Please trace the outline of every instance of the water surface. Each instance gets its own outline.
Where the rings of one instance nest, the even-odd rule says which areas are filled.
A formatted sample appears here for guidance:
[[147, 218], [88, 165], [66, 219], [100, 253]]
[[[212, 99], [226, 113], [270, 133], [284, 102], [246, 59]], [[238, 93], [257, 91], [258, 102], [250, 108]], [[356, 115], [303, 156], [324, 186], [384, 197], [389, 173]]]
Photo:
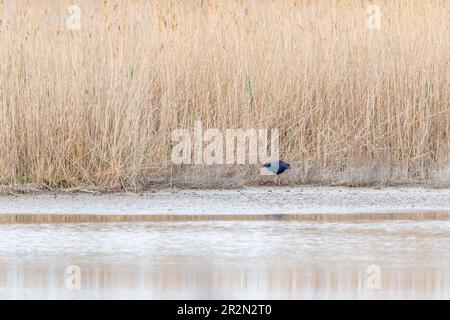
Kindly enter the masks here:
[[[450, 221], [417, 221], [312, 222], [306, 221], [219, 221], [61, 224], [0, 224], [0, 298], [115, 299], [240, 299], [365, 298], [450, 298]], [[80, 266], [81, 287], [78, 291], [67, 285], [67, 268], [72, 265]], [[380, 278], [379, 289], [369, 285], [374, 265], [379, 271]]]

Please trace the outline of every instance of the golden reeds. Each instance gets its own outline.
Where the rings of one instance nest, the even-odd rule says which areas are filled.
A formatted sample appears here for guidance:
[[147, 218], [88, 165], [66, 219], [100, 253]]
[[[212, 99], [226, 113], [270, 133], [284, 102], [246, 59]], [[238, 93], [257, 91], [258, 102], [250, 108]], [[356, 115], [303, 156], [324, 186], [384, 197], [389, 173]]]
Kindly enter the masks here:
[[381, 0], [376, 2], [382, 12], [381, 29], [373, 30], [366, 27], [366, 2], [353, 0], [281, 1], [246, 0], [238, 1], [143, 1], [77, 1], [81, 12], [81, 30], [68, 30], [66, 23], [70, 1], [2, 1], [0, 9], [0, 184], [35, 183], [55, 187], [86, 186], [142, 188], [146, 179], [156, 176], [165, 178], [170, 171], [171, 131], [177, 128], [192, 128], [195, 120], [201, 120], [206, 128], [279, 128], [283, 158], [337, 171], [363, 163], [384, 163], [390, 166], [403, 168], [408, 176], [425, 179], [449, 161], [450, 135], [450, 42], [449, 22], [450, 0]]

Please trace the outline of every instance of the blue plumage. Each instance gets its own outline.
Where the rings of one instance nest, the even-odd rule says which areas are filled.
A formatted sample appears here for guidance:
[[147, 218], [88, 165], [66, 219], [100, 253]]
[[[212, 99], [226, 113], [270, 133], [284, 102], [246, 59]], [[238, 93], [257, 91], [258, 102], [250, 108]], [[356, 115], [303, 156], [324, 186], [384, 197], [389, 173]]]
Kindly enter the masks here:
[[290, 165], [287, 163], [281, 160], [276, 160], [264, 164], [261, 166], [267, 168], [268, 170], [277, 175], [278, 175], [284, 172], [285, 170], [290, 169]]

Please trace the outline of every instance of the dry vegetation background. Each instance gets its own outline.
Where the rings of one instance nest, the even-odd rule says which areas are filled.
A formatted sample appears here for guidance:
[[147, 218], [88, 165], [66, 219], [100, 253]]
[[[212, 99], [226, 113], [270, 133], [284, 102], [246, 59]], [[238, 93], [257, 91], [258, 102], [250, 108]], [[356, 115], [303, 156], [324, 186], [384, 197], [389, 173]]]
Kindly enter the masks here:
[[72, 1], [0, 1], [0, 184], [9, 186], [82, 187], [142, 189], [153, 183], [205, 184], [219, 186], [226, 181], [255, 184], [262, 179], [253, 168], [222, 166], [218, 168], [174, 167], [170, 163], [171, 148], [170, 133], [177, 128], [192, 128], [195, 120], [202, 120], [204, 128], [279, 128], [282, 157], [295, 165], [287, 175], [288, 183], [341, 183], [353, 185], [407, 183], [449, 184], [450, 117], [449, 24], [450, 0], [384, 0], [374, 1], [382, 10], [382, 25], [380, 31], [366, 28], [366, 2], [353, 0], [281, 1], [250, 0], [246, 1], [143, 1], [105, 1], [81, 0], [76, 3], [82, 10], [81, 30], [68, 30], [65, 24]]

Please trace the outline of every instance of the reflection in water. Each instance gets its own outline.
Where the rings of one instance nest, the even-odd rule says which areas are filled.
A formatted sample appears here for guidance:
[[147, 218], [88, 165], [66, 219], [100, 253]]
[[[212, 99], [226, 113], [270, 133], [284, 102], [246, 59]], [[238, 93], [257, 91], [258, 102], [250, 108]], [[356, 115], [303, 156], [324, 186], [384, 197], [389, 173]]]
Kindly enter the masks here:
[[[86, 224], [58, 224], [0, 225], [0, 298], [146, 298], [160, 299], [273, 298], [277, 299], [326, 298], [450, 298], [450, 221], [309, 222], [287, 221], [224, 221], [198, 222], [165, 222]], [[70, 265], [79, 265], [81, 273], [81, 288], [73, 291], [67, 283], [71, 275], [66, 272]]]

